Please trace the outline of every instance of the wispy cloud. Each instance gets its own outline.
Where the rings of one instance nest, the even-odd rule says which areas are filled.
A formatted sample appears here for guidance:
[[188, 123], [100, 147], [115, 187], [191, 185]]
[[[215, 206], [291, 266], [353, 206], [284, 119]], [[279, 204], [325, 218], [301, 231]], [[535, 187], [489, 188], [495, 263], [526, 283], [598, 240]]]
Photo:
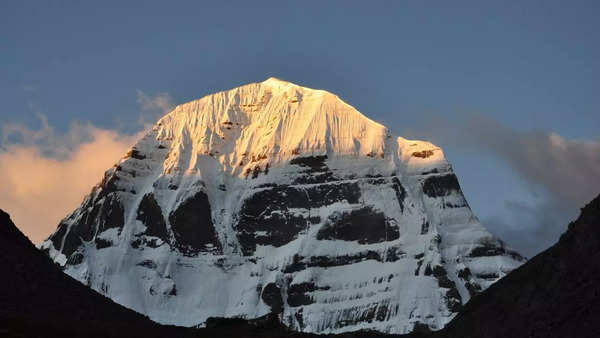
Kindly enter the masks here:
[[22, 86], [22, 90], [26, 92], [35, 92], [36, 90], [34, 86], [32, 85], [26, 84]]
[[119, 159], [135, 141], [137, 135], [124, 135], [115, 131], [97, 128], [88, 124], [72, 124], [69, 132], [63, 135], [58, 135], [53, 128], [49, 126], [44, 117], [42, 127], [34, 131], [22, 125], [13, 125], [3, 126], [3, 140], [9, 139], [8, 135], [17, 136], [21, 141], [3, 142], [0, 158], [0, 186], [2, 190], [0, 197], [0, 208], [8, 211], [24, 233], [35, 243], [39, 243], [53, 232], [59, 221], [77, 206], [95, 183], [101, 179], [103, 172]]
[[120, 159], [141, 135], [150, 125], [173, 108], [171, 97], [165, 92], [153, 96], [137, 91], [137, 101], [140, 106], [139, 120], [134, 132], [128, 133], [117, 130], [99, 128], [91, 124], [73, 122], [66, 133], [57, 132], [37, 105], [30, 101], [29, 108], [39, 117], [40, 127], [36, 129], [22, 124], [11, 123], [0, 126], [1, 135], [0, 152], [0, 207], [11, 214], [15, 222], [26, 235], [35, 243], [39, 243], [52, 233], [61, 219], [78, 206], [94, 184], [100, 181], [104, 172]]
[[420, 134], [443, 146], [453, 145], [459, 148], [477, 149], [493, 155], [506, 163], [529, 184], [529, 190], [542, 197], [540, 201], [525, 202], [514, 200], [505, 201], [504, 214], [484, 219], [484, 223], [492, 230], [526, 254], [530, 255], [538, 252], [553, 243], [564, 230], [570, 219], [576, 216], [576, 212], [600, 192], [600, 140], [567, 140], [556, 133], [538, 130], [528, 131], [515, 130], [480, 114], [471, 114], [452, 121], [439, 117], [430, 120]]
[[174, 106], [171, 96], [167, 93], [162, 92], [154, 95], [149, 95], [138, 89], [137, 92], [137, 100], [141, 110], [138, 121], [141, 125], [146, 126], [150, 123], [153, 123], [161, 117], [173, 110]]

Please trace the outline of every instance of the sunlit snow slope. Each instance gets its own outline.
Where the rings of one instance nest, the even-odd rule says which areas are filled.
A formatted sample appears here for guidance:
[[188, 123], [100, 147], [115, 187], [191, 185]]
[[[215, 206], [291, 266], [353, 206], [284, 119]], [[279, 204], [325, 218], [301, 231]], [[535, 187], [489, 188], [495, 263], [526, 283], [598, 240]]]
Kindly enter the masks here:
[[42, 247], [68, 274], [122, 304], [146, 314], [158, 322], [189, 326], [202, 325], [209, 316], [254, 318], [272, 311], [280, 313], [281, 321], [295, 329], [313, 332], [340, 332], [365, 328], [402, 333], [411, 331], [416, 323], [423, 323], [436, 330], [444, 326], [469, 299], [524, 261], [483, 228], [466, 203], [456, 178], [441, 149], [430, 143], [392, 136], [387, 128], [369, 119], [335, 95], [271, 78], [261, 83], [250, 84], [181, 105], [164, 117], [112, 168], [72, 214], [65, 218]]

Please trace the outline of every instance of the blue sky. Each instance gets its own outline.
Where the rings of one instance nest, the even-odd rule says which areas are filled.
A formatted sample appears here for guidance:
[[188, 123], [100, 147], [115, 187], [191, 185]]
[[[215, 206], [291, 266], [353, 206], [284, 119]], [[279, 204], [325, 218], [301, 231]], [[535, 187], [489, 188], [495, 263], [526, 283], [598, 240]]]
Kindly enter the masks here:
[[[383, 123], [400, 135], [432, 140], [444, 148], [457, 173], [473, 210], [495, 232], [529, 256], [552, 243], [586, 200], [592, 193], [553, 191], [553, 176], [537, 179], [535, 163], [523, 166], [523, 157], [508, 148], [502, 137], [521, 140], [515, 145], [526, 148], [533, 144], [549, 151], [547, 166], [553, 167], [571, 152], [556, 153], [544, 143], [553, 132], [559, 135], [571, 149], [581, 149], [579, 140], [592, 145], [582, 154], [588, 166], [596, 165], [600, 125], [600, 43], [600, 3], [596, 1], [500, 1], [484, 3], [480, 1], [389, 1], [221, 2], [212, 4], [194, 1], [131, 1], [125, 2], [3, 1], [0, 6], [0, 125], [20, 124], [32, 129], [39, 128], [37, 113], [42, 113], [58, 134], [67, 133], [73, 120], [129, 134], [139, 129], [140, 108], [138, 90], [150, 96], [167, 92], [173, 103], [182, 103], [215, 92], [273, 76], [310, 87], [330, 90], [371, 118]], [[571, 167], [564, 175], [589, 176], [588, 181], [595, 182], [597, 169]], [[556, 208], [556, 201], [576, 195], [551, 221], [539, 217]], [[485, 132], [472, 137], [470, 129], [500, 131], [492, 141]], [[541, 226], [550, 229], [535, 243]]]

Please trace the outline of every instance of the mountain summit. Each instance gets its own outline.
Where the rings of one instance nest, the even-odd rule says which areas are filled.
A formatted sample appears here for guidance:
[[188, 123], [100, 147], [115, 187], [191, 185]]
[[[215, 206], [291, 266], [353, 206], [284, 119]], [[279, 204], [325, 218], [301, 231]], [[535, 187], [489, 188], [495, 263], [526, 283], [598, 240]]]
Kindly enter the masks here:
[[75, 211], [65, 218], [41, 248], [70, 275], [117, 302], [145, 314], [155, 321], [187, 326], [205, 325], [207, 317], [258, 317], [271, 312], [278, 313], [281, 322], [297, 330], [322, 333], [369, 329], [397, 333], [411, 332], [416, 325], [439, 329], [449, 322], [466, 301], [521, 264], [524, 259], [486, 231], [469, 208], [457, 180], [441, 149], [431, 143], [392, 136], [386, 127], [371, 120], [333, 94], [272, 78], [215, 94], [178, 106], [164, 117], [109, 171]]

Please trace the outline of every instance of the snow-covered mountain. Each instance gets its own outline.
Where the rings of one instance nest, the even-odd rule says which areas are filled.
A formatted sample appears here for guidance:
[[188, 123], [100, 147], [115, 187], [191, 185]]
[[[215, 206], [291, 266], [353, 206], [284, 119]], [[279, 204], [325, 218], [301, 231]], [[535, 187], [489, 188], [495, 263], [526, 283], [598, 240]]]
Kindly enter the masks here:
[[386, 127], [371, 120], [333, 94], [271, 79], [218, 93], [179, 106], [162, 118], [104, 177], [74, 212], [65, 218], [41, 248], [70, 275], [117, 302], [145, 314], [157, 322], [189, 326], [202, 325], [208, 317], [257, 317], [272, 311], [280, 313], [281, 322], [296, 329], [311, 332], [340, 332], [366, 328], [399, 333], [410, 332], [418, 322], [437, 330], [445, 325], [471, 296], [484, 289], [523, 262], [523, 258], [492, 236], [473, 214], [441, 149], [431, 143], [392, 136]]

